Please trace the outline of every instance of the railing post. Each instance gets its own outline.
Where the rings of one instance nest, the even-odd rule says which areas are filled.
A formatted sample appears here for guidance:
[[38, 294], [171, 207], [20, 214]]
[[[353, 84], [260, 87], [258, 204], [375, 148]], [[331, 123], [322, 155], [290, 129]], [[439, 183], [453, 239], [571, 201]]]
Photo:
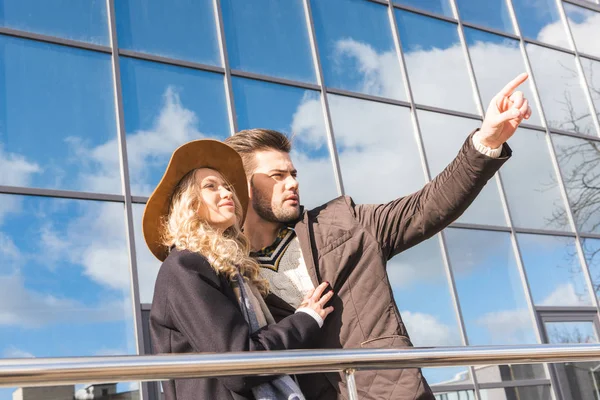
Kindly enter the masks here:
[[349, 399], [350, 400], [358, 400], [358, 394], [354, 375], [355, 371], [354, 369], [347, 369], [344, 371], [346, 376], [348, 389]]

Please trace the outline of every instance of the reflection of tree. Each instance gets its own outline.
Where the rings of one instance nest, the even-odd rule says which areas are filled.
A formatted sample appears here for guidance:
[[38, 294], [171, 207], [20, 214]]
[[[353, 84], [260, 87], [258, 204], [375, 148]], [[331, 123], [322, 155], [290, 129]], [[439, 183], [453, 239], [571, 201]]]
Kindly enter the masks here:
[[[573, 100], [571, 90], [567, 84], [563, 92], [564, 100], [556, 102], [562, 105], [564, 113], [557, 113], [562, 117], [562, 120], [554, 120], [552, 115], [546, 115], [549, 127], [587, 134], [594, 134], [594, 126], [592, 121], [590, 112], [581, 112], [578, 108]], [[559, 61], [558, 63], [566, 75], [562, 77], [564, 82], [575, 82], [575, 86], [579, 86], [580, 79], [580, 75], [577, 70]], [[591, 64], [589, 70], [585, 75], [587, 80], [588, 87], [593, 98], [600, 98], [600, 86], [595, 83], [596, 78]], [[589, 110], [588, 106], [583, 108]], [[581, 91], [576, 92], [581, 94]]]
[[[555, 147], [557, 160], [562, 172], [562, 176], [569, 200], [569, 204], [576, 224], [579, 231], [600, 233], [600, 142], [557, 135], [553, 140]], [[562, 129], [588, 134], [593, 134], [593, 127], [589, 122], [592, 113], [577, 113], [572, 100], [570, 90], [564, 90], [564, 101], [560, 102], [564, 107], [566, 117], [562, 122], [552, 121], [548, 115], [549, 125]], [[558, 207], [553, 210], [552, 216], [549, 221], [550, 226], [570, 226], [569, 220], [566, 209]], [[594, 98], [600, 98], [600, 84], [596, 84], [597, 77], [590, 63], [586, 76], [589, 89]], [[573, 267], [579, 265], [576, 249], [572, 248], [568, 264], [572, 275], [580, 276], [581, 270], [577, 267]], [[597, 258], [600, 252], [600, 248], [590, 248], [584, 244], [584, 252], [590, 266], [599, 262]], [[576, 70], [561, 64], [564, 70], [574, 82], [579, 82], [579, 75]], [[595, 294], [600, 293], [600, 269], [596, 276], [592, 276]], [[581, 297], [585, 293], [576, 293]], [[552, 186], [556, 187], [557, 181]]]
[[548, 339], [549, 343], [558, 344], [590, 343], [597, 343], [596, 339], [588, 333], [583, 332], [578, 326], [570, 327], [561, 324], [557, 326], [552, 326], [547, 328]]
[[[599, 231], [600, 224], [600, 142], [573, 138], [556, 138], [555, 143], [557, 159], [562, 171], [563, 179], [566, 187], [573, 216], [579, 228], [589, 232]], [[553, 212], [551, 222], [563, 226], [569, 226], [566, 210], [557, 207]]]

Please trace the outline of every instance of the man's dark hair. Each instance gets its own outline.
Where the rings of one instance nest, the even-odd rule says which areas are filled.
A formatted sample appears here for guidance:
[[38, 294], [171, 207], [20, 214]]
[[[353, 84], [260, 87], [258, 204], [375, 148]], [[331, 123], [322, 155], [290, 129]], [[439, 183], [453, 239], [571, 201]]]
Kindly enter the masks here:
[[278, 131], [258, 128], [240, 131], [224, 140], [224, 142], [238, 152], [242, 157], [245, 170], [247, 175], [251, 175], [256, 167], [254, 153], [259, 151], [270, 150], [275, 150], [287, 153], [291, 152], [291, 143], [287, 136]]

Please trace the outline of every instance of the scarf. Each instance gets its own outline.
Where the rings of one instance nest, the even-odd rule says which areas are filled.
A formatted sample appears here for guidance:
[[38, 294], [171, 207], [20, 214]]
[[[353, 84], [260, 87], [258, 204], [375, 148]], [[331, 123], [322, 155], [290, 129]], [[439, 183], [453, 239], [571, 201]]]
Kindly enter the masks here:
[[[239, 272], [232, 284], [233, 289], [238, 299], [243, 314], [250, 328], [250, 332], [252, 333], [267, 325], [275, 322], [262, 297], [254, 285], [248, 284]], [[306, 400], [296, 382], [288, 375], [279, 375], [272, 381], [255, 386], [252, 390], [254, 396], [256, 400]]]

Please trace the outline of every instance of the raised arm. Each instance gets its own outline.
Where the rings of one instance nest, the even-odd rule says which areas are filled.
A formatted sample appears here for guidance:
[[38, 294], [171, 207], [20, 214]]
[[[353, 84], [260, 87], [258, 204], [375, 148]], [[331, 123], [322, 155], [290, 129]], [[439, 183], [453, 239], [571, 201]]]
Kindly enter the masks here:
[[[512, 136], [523, 119], [528, 119], [532, 111], [522, 92], [514, 90], [528, 78], [527, 74], [521, 74], [505, 86], [491, 101], [481, 127], [470, 135], [454, 160], [436, 177], [422, 189], [417, 192], [386, 204], [374, 205], [351, 205], [357, 218], [361, 224], [371, 231], [380, 243], [384, 253], [389, 258], [406, 249], [434, 235], [459, 217], [475, 199], [487, 182], [511, 155], [511, 150], [505, 142]], [[474, 147], [474, 141], [491, 150], [503, 147], [498, 159], [490, 157]]]

